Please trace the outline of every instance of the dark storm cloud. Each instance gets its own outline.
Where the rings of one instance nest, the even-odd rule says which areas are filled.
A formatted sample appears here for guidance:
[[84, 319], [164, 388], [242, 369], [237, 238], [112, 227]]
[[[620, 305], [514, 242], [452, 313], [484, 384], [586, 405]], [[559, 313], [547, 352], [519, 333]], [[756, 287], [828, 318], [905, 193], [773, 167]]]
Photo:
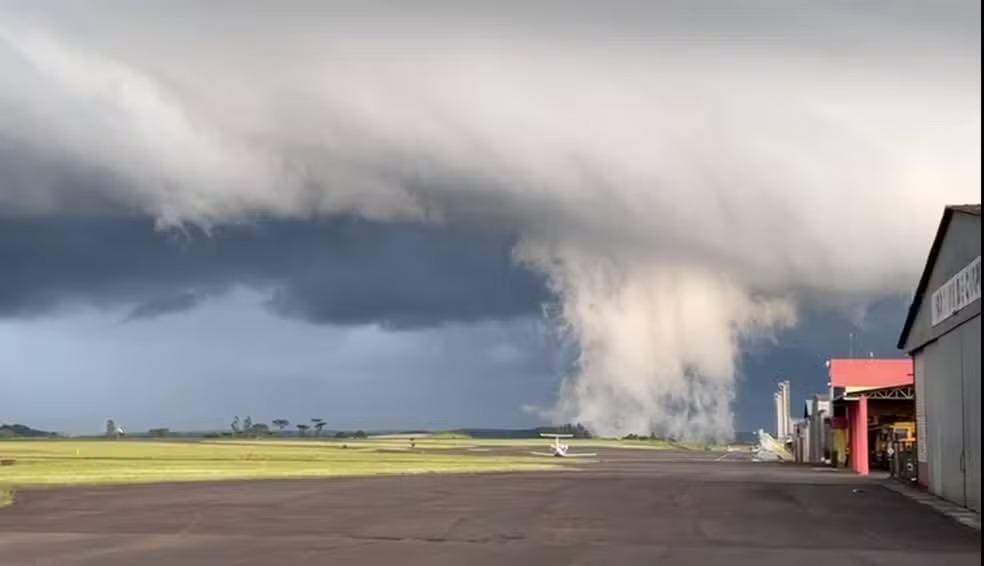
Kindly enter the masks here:
[[503, 319], [536, 313], [548, 296], [540, 278], [511, 264], [511, 241], [505, 237], [416, 225], [371, 223], [347, 218], [314, 221], [264, 222], [218, 228], [209, 233], [154, 230], [152, 222], [143, 219], [94, 217], [30, 218], [0, 218], [0, 317], [36, 316], [77, 304], [132, 307], [129, 319], [140, 319], [191, 308], [204, 299], [239, 285], [270, 292], [269, 306], [281, 314], [318, 323], [351, 324], [375, 323], [394, 328], [430, 326], [452, 321]]
[[165, 295], [151, 299], [135, 306], [126, 319], [131, 320], [153, 318], [164, 314], [180, 312], [190, 309], [200, 304], [203, 298], [202, 294], [190, 291], [180, 291], [170, 295]]

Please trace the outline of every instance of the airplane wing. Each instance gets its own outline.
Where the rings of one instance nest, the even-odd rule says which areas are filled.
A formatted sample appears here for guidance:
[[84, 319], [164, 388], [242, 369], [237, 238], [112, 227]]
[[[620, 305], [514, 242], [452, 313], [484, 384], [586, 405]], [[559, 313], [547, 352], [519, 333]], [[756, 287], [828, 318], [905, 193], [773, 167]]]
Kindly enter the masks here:
[[540, 436], [546, 438], [573, 438], [573, 434], [562, 434], [544, 433], [540, 433]]
[[533, 451], [535, 452], [530, 452], [530, 454], [537, 456], [554, 457], [555, 455], [554, 453], [538, 452]]
[[566, 457], [595, 457], [598, 455], [595, 453], [568, 453], [567, 452]]

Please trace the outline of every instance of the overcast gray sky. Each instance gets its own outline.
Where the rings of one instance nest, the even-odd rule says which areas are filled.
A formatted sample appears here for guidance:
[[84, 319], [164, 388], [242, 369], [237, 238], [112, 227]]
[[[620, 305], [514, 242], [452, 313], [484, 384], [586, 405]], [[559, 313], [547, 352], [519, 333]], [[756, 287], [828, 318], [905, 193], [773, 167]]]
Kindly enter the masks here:
[[875, 353], [887, 355], [944, 204], [980, 200], [980, 3], [971, 2], [668, 1], [475, 3], [454, 1], [394, 2], [142, 2], [66, 1], [0, 3], [0, 419], [66, 430], [92, 430], [109, 415], [130, 426], [215, 427], [248, 412], [258, 419], [323, 417], [337, 427], [526, 426], [547, 421], [581, 421], [600, 434], [651, 432], [712, 439], [771, 422], [768, 392], [780, 376], [807, 390], [823, 387], [822, 361], [846, 350], [846, 334], [856, 332]]

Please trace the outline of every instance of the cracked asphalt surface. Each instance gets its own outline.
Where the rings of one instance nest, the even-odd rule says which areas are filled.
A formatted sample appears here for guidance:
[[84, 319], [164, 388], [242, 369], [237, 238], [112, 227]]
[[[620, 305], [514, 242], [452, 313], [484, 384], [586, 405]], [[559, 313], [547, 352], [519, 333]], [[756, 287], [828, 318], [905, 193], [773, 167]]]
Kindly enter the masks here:
[[630, 450], [599, 450], [599, 461], [560, 472], [250, 481], [64, 488], [19, 491], [15, 505], [0, 510], [0, 565], [154, 565], [273, 564], [460, 565], [673, 564], [784, 565], [799, 561], [815, 565], [981, 564], [980, 534], [870, 480], [828, 470], [750, 462], [741, 454]]

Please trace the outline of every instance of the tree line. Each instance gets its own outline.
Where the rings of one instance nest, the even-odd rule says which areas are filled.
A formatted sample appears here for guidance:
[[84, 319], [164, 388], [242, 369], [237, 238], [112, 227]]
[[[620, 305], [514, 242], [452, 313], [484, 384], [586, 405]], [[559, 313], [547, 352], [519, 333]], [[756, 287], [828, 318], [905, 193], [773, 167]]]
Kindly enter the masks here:
[[[270, 427], [264, 423], [254, 423], [251, 417], [247, 416], [241, 420], [237, 414], [230, 425], [233, 436], [265, 436], [273, 434]], [[324, 429], [327, 423], [324, 418], [309, 418], [310, 424], [303, 422], [293, 423], [296, 430], [296, 435], [301, 437], [312, 436], [319, 437], [324, 436]], [[286, 431], [292, 424], [290, 420], [285, 418], [272, 419], [271, 423], [279, 435], [283, 436], [290, 433]], [[361, 430], [352, 432], [340, 431], [333, 434], [334, 438], [365, 438], [369, 435]]]

